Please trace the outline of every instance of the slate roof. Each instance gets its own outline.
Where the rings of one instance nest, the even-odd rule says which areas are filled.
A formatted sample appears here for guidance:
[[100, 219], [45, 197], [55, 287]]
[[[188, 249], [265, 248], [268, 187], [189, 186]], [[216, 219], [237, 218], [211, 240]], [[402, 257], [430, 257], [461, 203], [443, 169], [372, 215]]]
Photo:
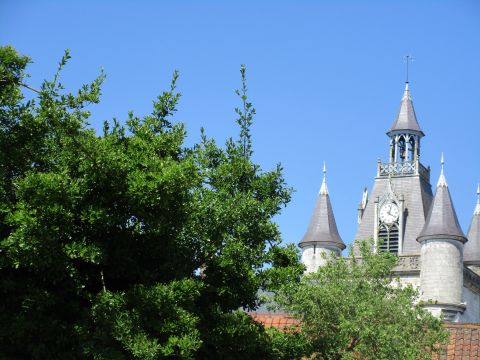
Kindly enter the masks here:
[[458, 240], [464, 242], [467, 240], [460, 226], [451, 198], [449, 190], [443, 171], [443, 154], [442, 156], [442, 169], [430, 210], [421, 233], [418, 237], [417, 241], [421, 242], [426, 240], [433, 239], [445, 238]]
[[417, 133], [421, 136], [425, 136], [419, 125], [417, 120], [413, 105], [412, 99], [409, 93], [408, 83], [407, 81], [403, 97], [402, 98], [399, 111], [397, 117], [387, 133], [389, 136], [393, 133], [391, 132], [408, 130]]
[[325, 166], [324, 168], [324, 176], [321, 188], [317, 198], [316, 205], [306, 232], [299, 244], [300, 246], [312, 243], [331, 245], [338, 247], [342, 250], [347, 248], [339, 235], [328, 192], [325, 175]]
[[470, 264], [480, 265], [480, 185], [477, 189], [477, 201], [467, 235], [468, 241], [464, 247], [464, 261]]

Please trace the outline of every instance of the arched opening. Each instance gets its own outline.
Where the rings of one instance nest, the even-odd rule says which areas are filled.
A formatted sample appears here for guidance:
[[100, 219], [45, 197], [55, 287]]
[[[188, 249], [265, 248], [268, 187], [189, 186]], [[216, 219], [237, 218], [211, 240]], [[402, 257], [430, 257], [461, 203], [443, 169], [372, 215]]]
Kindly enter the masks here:
[[380, 245], [379, 247], [381, 251], [397, 254], [399, 246], [399, 233], [398, 226], [395, 224], [388, 226], [385, 224], [381, 224], [379, 230], [378, 236], [380, 240]]
[[413, 161], [415, 157], [415, 144], [416, 142], [414, 136], [411, 136], [409, 140], [408, 158], [409, 161]]
[[406, 158], [407, 154], [406, 153], [406, 145], [405, 138], [403, 135], [399, 137], [398, 144], [398, 150], [401, 163], [402, 162], [404, 162]]
[[395, 139], [393, 138], [391, 138], [390, 145], [390, 162], [394, 162], [395, 156], [395, 145], [396, 147]]

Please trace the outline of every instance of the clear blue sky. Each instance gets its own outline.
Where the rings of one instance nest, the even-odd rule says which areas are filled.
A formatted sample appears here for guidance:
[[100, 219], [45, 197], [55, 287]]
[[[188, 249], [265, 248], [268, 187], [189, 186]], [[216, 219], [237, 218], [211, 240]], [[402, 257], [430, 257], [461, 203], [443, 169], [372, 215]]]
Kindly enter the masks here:
[[286, 242], [298, 242], [306, 229], [322, 178], [322, 164], [326, 159], [328, 170], [328, 184], [338, 227], [345, 242], [350, 243], [355, 233], [357, 210], [363, 187], [371, 188], [376, 171], [376, 158], [387, 159], [388, 141], [385, 132], [395, 118], [404, 87], [405, 66], [401, 57], [411, 53], [415, 59], [411, 68], [410, 85], [418, 120], [426, 135], [423, 141], [421, 162], [432, 167], [432, 184], [438, 180], [440, 152], [445, 153], [447, 179], [462, 227], [466, 233], [474, 205], [476, 185], [480, 180], [479, 142], [480, 128], [480, 1], [252, 1], [42, 1], [0, 0], [0, 43], [12, 45], [35, 60], [30, 69], [32, 86], [38, 86], [44, 78], [51, 78], [64, 49], [69, 48], [73, 58], [64, 73], [63, 82], [71, 90], [95, 77], [103, 66], [107, 74], [101, 104], [92, 108], [91, 124], [98, 130], [105, 119], [125, 119], [128, 109], [140, 114], [150, 113], [152, 100], [168, 86], [173, 69], [180, 70], [179, 90], [183, 95], [176, 119], [187, 124], [189, 144], [199, 140], [199, 127], [204, 126], [208, 134], [221, 142], [239, 132], [234, 123], [234, 107], [239, 103], [233, 92], [240, 84], [239, 67], [243, 63], [247, 65], [250, 96], [257, 110], [253, 131], [255, 159], [265, 169], [271, 169], [278, 161], [283, 164], [288, 183], [296, 189], [292, 202], [277, 219]]

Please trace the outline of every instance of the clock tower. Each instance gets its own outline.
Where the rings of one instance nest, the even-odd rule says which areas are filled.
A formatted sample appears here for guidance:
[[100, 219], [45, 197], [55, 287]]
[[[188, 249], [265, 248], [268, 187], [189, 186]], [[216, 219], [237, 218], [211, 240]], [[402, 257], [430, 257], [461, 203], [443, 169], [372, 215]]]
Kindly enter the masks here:
[[386, 134], [389, 138], [388, 162], [377, 161], [377, 172], [370, 196], [367, 200], [363, 199], [359, 209], [358, 226], [355, 240], [364, 240], [372, 238], [380, 245], [380, 249], [401, 255], [420, 255], [420, 245], [416, 240], [424, 225], [433, 197], [430, 181], [430, 169], [422, 165], [420, 161], [420, 144], [424, 135], [417, 120], [407, 81], [397, 117]]

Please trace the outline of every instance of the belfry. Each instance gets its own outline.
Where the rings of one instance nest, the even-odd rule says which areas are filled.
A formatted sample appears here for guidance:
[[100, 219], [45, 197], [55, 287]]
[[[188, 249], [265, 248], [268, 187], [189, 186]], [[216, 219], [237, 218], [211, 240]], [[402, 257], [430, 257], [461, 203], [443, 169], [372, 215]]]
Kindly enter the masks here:
[[389, 162], [377, 162], [377, 174], [370, 196], [364, 208], [359, 209], [359, 225], [354, 240], [362, 240], [372, 238], [377, 242], [382, 238], [381, 249], [400, 254], [414, 254], [419, 253], [420, 247], [416, 240], [424, 225], [433, 197], [430, 181], [430, 169], [420, 163], [420, 142], [424, 134], [418, 123], [407, 83], [404, 92], [397, 117], [387, 133], [390, 139], [389, 154]]

